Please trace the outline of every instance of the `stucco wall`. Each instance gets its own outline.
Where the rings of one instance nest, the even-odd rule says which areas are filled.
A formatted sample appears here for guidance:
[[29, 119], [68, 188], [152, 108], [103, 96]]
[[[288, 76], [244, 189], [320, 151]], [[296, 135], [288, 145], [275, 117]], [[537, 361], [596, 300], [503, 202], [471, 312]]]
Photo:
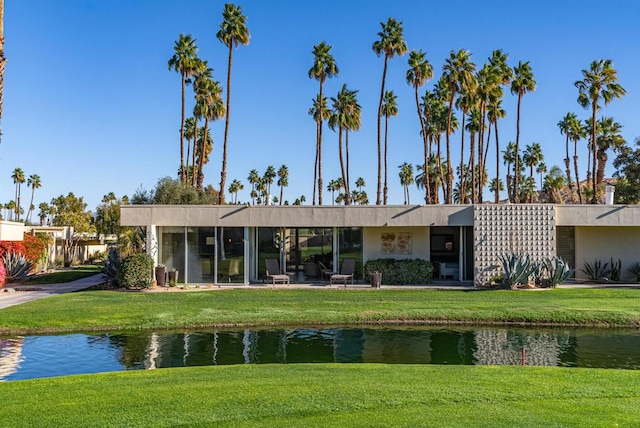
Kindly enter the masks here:
[[0, 220], [0, 240], [5, 241], [23, 241], [23, 237], [25, 229], [24, 223], [5, 221]]
[[[430, 260], [430, 254], [429, 227], [373, 227], [363, 229], [363, 238], [364, 242], [363, 259], [364, 264], [368, 260], [382, 258], [405, 259], [418, 259]], [[382, 235], [390, 233], [397, 235], [403, 233], [407, 233], [411, 234], [411, 254], [407, 254], [391, 253], [392, 254], [383, 253], [381, 239]]]
[[610, 262], [611, 257], [615, 262], [619, 259], [622, 261], [622, 268], [621, 279], [625, 279], [628, 275], [626, 271], [632, 263], [640, 262], [640, 226], [634, 227], [629, 226], [615, 227], [584, 226], [575, 228], [576, 276], [579, 279], [586, 279], [586, 276], [580, 269], [584, 268], [584, 261], [592, 263], [597, 259], [603, 262]]

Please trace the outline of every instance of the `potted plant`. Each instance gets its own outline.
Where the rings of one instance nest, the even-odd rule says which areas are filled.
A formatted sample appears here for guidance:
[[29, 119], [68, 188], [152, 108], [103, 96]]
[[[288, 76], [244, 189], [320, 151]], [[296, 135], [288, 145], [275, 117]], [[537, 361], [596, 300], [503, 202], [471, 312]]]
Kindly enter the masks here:
[[158, 264], [155, 268], [155, 278], [158, 286], [165, 286], [166, 270], [166, 268], [164, 264]]
[[369, 275], [371, 283], [371, 287], [376, 288], [380, 288], [381, 286], [382, 277], [382, 273], [378, 271], [372, 271], [374, 272], [369, 272]]
[[174, 287], [177, 285], [178, 279], [178, 275], [179, 271], [174, 268], [172, 268], [168, 273], [168, 278], [169, 286]]

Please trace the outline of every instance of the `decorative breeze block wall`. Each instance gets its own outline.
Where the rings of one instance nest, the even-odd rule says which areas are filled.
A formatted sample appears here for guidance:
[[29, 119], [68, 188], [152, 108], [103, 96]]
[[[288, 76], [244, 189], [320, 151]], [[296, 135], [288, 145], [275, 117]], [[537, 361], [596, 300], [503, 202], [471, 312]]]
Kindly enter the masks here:
[[474, 281], [476, 285], [487, 284], [491, 276], [501, 272], [499, 256], [513, 253], [518, 254], [529, 254], [533, 260], [539, 260], [556, 255], [555, 206], [552, 204], [481, 204], [474, 206], [474, 254], [475, 276]]

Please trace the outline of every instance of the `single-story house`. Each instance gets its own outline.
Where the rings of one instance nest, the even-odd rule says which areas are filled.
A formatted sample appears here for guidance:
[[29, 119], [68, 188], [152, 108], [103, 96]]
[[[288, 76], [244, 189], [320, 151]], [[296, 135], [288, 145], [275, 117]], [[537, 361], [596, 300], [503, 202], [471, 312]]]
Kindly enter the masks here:
[[500, 256], [512, 253], [528, 253], [535, 259], [559, 255], [576, 268], [576, 278], [586, 278], [581, 269], [585, 262], [621, 260], [623, 274], [630, 265], [640, 262], [640, 206], [614, 205], [492, 204], [467, 205], [341, 206], [258, 206], [240, 205], [206, 206], [129, 205], [121, 207], [121, 225], [142, 227], [147, 233], [147, 250], [157, 263], [179, 271], [179, 281], [195, 284], [222, 283], [248, 283], [262, 281], [264, 277], [264, 259], [278, 258], [282, 272], [287, 271], [299, 282], [321, 280], [322, 266], [337, 272], [342, 259], [349, 257], [357, 260], [356, 276], [363, 280], [363, 266], [368, 260], [384, 258], [429, 260], [435, 265], [435, 278], [445, 278], [478, 284], [486, 283], [496, 271]]

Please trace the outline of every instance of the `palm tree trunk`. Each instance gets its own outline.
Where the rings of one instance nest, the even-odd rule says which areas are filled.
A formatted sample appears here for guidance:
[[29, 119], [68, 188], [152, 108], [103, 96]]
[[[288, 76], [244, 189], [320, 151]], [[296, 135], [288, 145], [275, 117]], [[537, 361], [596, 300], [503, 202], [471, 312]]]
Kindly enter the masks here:
[[[341, 170], [341, 177], [342, 175], [343, 182], [346, 186], [346, 175], [345, 170], [343, 157], [342, 142], [342, 128], [343, 127], [339, 126], [339, 158]], [[347, 201], [346, 196], [346, 188], [345, 186], [345, 206]]]
[[439, 172], [440, 180], [440, 184], [442, 188], [443, 194], [443, 198], [446, 204], [447, 193], [445, 188], [446, 184], [445, 177], [442, 164], [441, 149], [441, 134], [438, 134], [437, 139], [437, 160]]
[[32, 192], [30, 202], [29, 209], [25, 218], [28, 221], [30, 221], [31, 214], [33, 210], [32, 208], [33, 206], [33, 201], [34, 197], [35, 189], [36, 188], [32, 187]]
[[605, 171], [606, 163], [608, 159], [608, 156], [605, 150], [598, 148], [597, 153], [598, 166], [597, 167], [597, 173], [596, 177], [597, 179], [597, 183], [600, 184], [604, 181], [604, 175]]
[[466, 190], [467, 172], [465, 171], [464, 156], [465, 142], [464, 138], [465, 134], [464, 128], [465, 128], [466, 113], [463, 109], [462, 114], [461, 136], [460, 169], [460, 178], [459, 176], [460, 184], [460, 203], [466, 203]]
[[191, 186], [195, 188], [196, 186], [196, 176], [197, 172], [196, 159], [197, 148], [198, 130], [198, 119], [194, 117], [194, 135], [192, 155], [192, 163], [191, 182]]
[[226, 106], [225, 128], [223, 146], [223, 156], [221, 174], [221, 178], [218, 202], [221, 205], [225, 203], [225, 193], [224, 189], [226, 182], [227, 152], [228, 133], [230, 117], [230, 103], [231, 81], [232, 61], [233, 43], [229, 43], [229, 47], [228, 64], [227, 83]]
[[[489, 151], [490, 144], [491, 130], [491, 121], [489, 121], [487, 128], [487, 136], [486, 143], [484, 148], [483, 163], [483, 171], [481, 176], [481, 180], [485, 181], [487, 160]], [[479, 203], [483, 203], [483, 194], [482, 196], [484, 186], [486, 182], [484, 183], [479, 183]]]
[[430, 188], [429, 165], [429, 155], [428, 138], [425, 127], [425, 123], [420, 107], [418, 91], [418, 85], [414, 84], [415, 101], [421, 127], [422, 134], [424, 147], [424, 171], [425, 197], [425, 203], [430, 205], [431, 195]]
[[596, 140], [596, 123], [597, 107], [597, 103], [595, 100], [592, 104], [592, 131], [591, 135], [592, 139], [591, 144], [593, 169], [592, 176], [592, 190], [593, 192], [592, 203], [595, 204], [597, 203], [596, 163], [596, 153], [597, 149]]
[[[4, 81], [5, 69], [6, 65], [6, 61], [4, 49], [4, 40], [5, 42], [4, 33], [4, 0], [0, 0], [0, 125], [3, 114], [3, 103]], [[0, 127], [0, 143], [2, 134]]]
[[382, 165], [381, 152], [381, 125], [382, 107], [384, 95], [385, 81], [386, 77], [388, 56], [385, 54], [380, 96], [379, 103], [377, 118], [377, 139], [378, 161], [377, 189], [376, 205], [381, 205], [382, 170], [381, 172]]
[[445, 200], [448, 205], [453, 203], [452, 195], [453, 179], [453, 173], [451, 164], [450, 149], [450, 133], [451, 119], [453, 111], [453, 104], [455, 93], [456, 92], [452, 91], [449, 102], [449, 108], [448, 113], [445, 134], [446, 132], [446, 144], [447, 166], [447, 175], [445, 196]]
[[345, 127], [345, 146], [346, 166], [346, 170], [345, 193], [345, 204], [350, 206], [351, 200], [350, 188], [349, 179], [349, 140], [348, 136], [349, 134], [349, 129]]
[[[202, 143], [200, 149], [198, 165], [197, 178], [197, 190], [202, 191], [203, 189], [203, 185], [204, 175], [202, 171], [203, 169], [203, 161], [205, 156], [205, 152], [208, 138], [208, 134], [209, 118], [205, 116], [205, 122], [204, 131], [202, 137]], [[224, 198], [224, 196], [221, 197]]]
[[574, 168], [575, 172], [576, 184], [579, 201], [580, 205], [581, 204], [583, 203], [581, 190], [580, 185], [578, 169], [578, 165], [577, 146], [577, 140], [574, 140], [574, 154], [573, 158], [574, 162]]
[[185, 113], [185, 103], [186, 81], [186, 73], [183, 68], [181, 72], [182, 82], [182, 99], [181, 116], [180, 139], [180, 161], [181, 181], [184, 185], [185, 182], [184, 159], [184, 135]]
[[321, 80], [319, 93], [320, 99], [319, 98], [320, 106], [320, 119], [318, 139], [318, 203], [319, 205], [323, 205], [323, 192], [322, 167], [322, 135], [324, 118], [323, 117], [323, 85]]
[[[472, 193], [471, 202], [476, 204], [477, 200], [477, 195], [478, 193], [475, 170], [475, 133], [470, 133], [470, 151], [471, 149], [470, 158], [470, 163], [469, 168], [471, 173], [472, 189]], [[481, 156], [479, 156], [480, 162], [481, 160]]]
[[499, 139], [497, 121], [497, 116], [494, 121], [495, 136], [496, 144], [496, 185], [494, 190], [495, 192], [494, 201], [497, 205], [500, 201], [500, 188], [499, 184], [500, 176], [500, 156]]
[[519, 203], [518, 185], [519, 169], [519, 146], [520, 124], [520, 110], [522, 94], [520, 93], [518, 94], [517, 109], [517, 123], [516, 132], [515, 155], [515, 160], [513, 186], [513, 190], [512, 194], [514, 203]]
[[319, 142], [319, 130], [320, 124], [316, 122], [316, 149], [314, 165], [313, 191], [312, 205], [316, 206], [316, 198], [317, 182], [318, 164]]
[[569, 188], [571, 196], [571, 201], [573, 204], [574, 200], [574, 188], [571, 177], [571, 173], [569, 153], [569, 136], [567, 131], [565, 147], [566, 149], [566, 156], [564, 160], [565, 164], [567, 180], [567, 184]]
[[384, 176], [383, 199], [383, 205], [387, 205], [388, 197], [388, 156], [388, 120], [389, 116], [385, 115], [384, 143]]

